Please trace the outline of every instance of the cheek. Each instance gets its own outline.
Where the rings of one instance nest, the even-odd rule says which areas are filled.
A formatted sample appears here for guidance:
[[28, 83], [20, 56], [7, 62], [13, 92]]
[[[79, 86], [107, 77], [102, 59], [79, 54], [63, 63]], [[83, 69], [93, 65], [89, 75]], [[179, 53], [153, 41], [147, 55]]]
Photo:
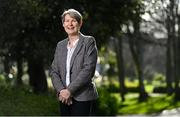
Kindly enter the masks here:
[[63, 23], [63, 27], [65, 27], [69, 24], [66, 22], [65, 22]]
[[75, 25], [75, 26], [78, 30], [80, 27], [79, 25]]
[[63, 27], [65, 30], [65, 25], [63, 23]]
[[67, 24], [63, 23], [63, 27], [66, 27], [66, 25]]

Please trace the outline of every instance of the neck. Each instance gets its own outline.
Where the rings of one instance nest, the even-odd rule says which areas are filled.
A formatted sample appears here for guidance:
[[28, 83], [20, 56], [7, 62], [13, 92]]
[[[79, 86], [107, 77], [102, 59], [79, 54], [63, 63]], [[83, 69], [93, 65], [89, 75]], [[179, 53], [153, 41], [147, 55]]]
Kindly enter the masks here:
[[75, 35], [68, 35], [69, 41], [72, 42], [73, 42], [79, 38], [79, 34]]

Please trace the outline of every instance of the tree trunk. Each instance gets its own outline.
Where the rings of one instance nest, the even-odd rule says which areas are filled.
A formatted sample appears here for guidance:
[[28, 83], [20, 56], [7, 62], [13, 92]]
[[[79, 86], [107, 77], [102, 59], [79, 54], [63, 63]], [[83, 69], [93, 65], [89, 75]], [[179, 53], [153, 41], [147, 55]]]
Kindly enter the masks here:
[[176, 72], [175, 63], [176, 60], [174, 59], [176, 58], [175, 55], [175, 50], [176, 52], [175, 45], [175, 25], [174, 6], [175, 8], [174, 3], [174, 1], [172, 0], [170, 2], [170, 6], [168, 7], [169, 12], [167, 12], [167, 28], [166, 26], [168, 33], [167, 48], [167, 54], [166, 69], [166, 76], [167, 92], [169, 95], [173, 93], [173, 88], [172, 84], [175, 77]]
[[8, 84], [10, 80], [8, 75], [10, 71], [10, 68], [9, 61], [10, 63], [8, 55], [5, 55], [5, 58], [3, 62], [4, 66], [4, 75], [6, 79], [6, 81]]
[[166, 59], [167, 57], [166, 64], [166, 83], [167, 91], [168, 95], [171, 95], [173, 92], [172, 81], [173, 83], [172, 76], [172, 67], [173, 69], [172, 63], [173, 59], [172, 61], [172, 48], [171, 44], [172, 46], [171, 42], [171, 38], [168, 38], [167, 45]]
[[144, 84], [143, 81], [143, 76], [142, 65], [141, 63], [143, 62], [140, 62], [140, 55], [142, 54], [139, 48], [140, 46], [139, 47], [140, 41], [139, 43], [138, 38], [141, 38], [139, 28], [140, 30], [139, 26], [140, 26], [138, 21], [134, 22], [133, 21], [134, 32], [132, 33], [130, 32], [129, 25], [127, 29], [128, 29], [129, 41], [129, 45], [130, 49], [135, 65], [136, 69], [136, 73], [139, 80], [139, 101], [143, 101], [147, 99], [148, 97], [148, 95], [146, 91], [145, 90]]
[[18, 71], [17, 74], [16, 85], [18, 86], [22, 85], [22, 81], [23, 69], [22, 63], [23, 65], [23, 63], [21, 58], [20, 57], [17, 61], [17, 67]]
[[126, 90], [125, 83], [124, 78], [125, 80], [124, 65], [123, 52], [122, 43], [122, 39], [119, 39], [119, 40], [115, 38], [114, 37], [114, 42], [116, 54], [118, 67], [118, 73], [120, 88], [120, 93], [122, 101], [122, 102], [125, 101], [125, 94], [127, 91]]
[[176, 46], [175, 51], [175, 71], [176, 69], [175, 76], [175, 100], [178, 101], [180, 100], [180, 90], [179, 86], [180, 74], [179, 75], [180, 67], [180, 54], [179, 56], [180, 52], [180, 28], [179, 30], [180, 26], [180, 14], [178, 17], [178, 30], [179, 28], [178, 32], [178, 36], [175, 41], [175, 46], [176, 44], [175, 48]]
[[175, 100], [178, 100], [179, 102], [180, 98], [180, 89], [179, 85], [180, 73], [179, 75], [180, 67], [180, 55], [179, 57], [180, 49], [180, 40], [175, 41], [177, 42], [176, 45], [176, 49], [175, 54], [176, 52], [175, 56], [176, 54], [175, 59]]
[[47, 91], [47, 82], [45, 73], [43, 63], [43, 58], [42, 60], [39, 56], [39, 58], [29, 58], [28, 61], [28, 71], [30, 79], [28, 80], [31, 82], [29, 82], [33, 89], [33, 92], [37, 94], [44, 93], [48, 92]]
[[[143, 80], [143, 73], [142, 68], [140, 63], [139, 54], [138, 56], [139, 53], [137, 51], [137, 45], [134, 44], [133, 39], [135, 38], [129, 38], [129, 44], [131, 45], [129, 45], [133, 59], [135, 64], [137, 76], [139, 80], [139, 100], [142, 101], [146, 100], [148, 96], [148, 95], [145, 90]], [[136, 50], [135, 48], [136, 45]]]

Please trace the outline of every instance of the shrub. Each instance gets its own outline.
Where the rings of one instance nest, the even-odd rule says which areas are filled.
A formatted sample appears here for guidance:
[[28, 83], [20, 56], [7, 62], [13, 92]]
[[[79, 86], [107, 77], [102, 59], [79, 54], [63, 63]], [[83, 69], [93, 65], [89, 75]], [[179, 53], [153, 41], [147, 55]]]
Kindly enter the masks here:
[[103, 116], [104, 115], [109, 115], [113, 116], [111, 115], [116, 115], [118, 112], [119, 106], [119, 102], [117, 96], [116, 98], [114, 94], [113, 96], [110, 92], [107, 91], [105, 87], [100, 87], [102, 88], [98, 88], [99, 96], [99, 98], [97, 102], [98, 110], [97, 115]]

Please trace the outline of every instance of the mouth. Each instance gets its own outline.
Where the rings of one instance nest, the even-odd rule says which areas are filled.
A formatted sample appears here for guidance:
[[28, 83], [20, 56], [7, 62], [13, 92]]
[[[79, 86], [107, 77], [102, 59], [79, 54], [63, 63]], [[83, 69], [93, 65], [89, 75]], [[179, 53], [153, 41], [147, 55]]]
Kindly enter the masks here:
[[68, 30], [73, 30], [75, 28], [73, 27], [67, 27]]

